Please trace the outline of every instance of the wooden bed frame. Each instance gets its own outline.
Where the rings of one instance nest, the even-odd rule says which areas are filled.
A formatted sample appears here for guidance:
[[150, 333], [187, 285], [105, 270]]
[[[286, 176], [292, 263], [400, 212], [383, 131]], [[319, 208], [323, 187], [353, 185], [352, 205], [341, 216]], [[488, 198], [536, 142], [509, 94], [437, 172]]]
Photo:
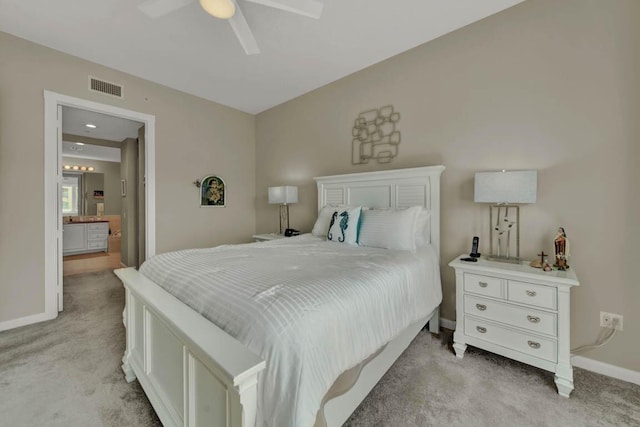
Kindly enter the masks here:
[[[164, 426], [201, 426], [254, 427], [258, 414], [258, 375], [265, 367], [265, 361], [238, 341], [134, 269], [134, 268], [114, 270], [125, 286], [126, 302], [123, 318], [126, 329], [126, 344], [122, 368], [128, 382], [138, 379]], [[440, 176], [445, 166], [426, 167], [351, 174], [316, 178], [318, 189], [318, 210], [328, 203], [348, 204], [375, 207], [405, 207], [421, 205], [431, 210], [429, 225], [430, 242], [438, 254], [440, 246]], [[437, 333], [439, 329], [439, 308], [412, 325], [367, 360], [340, 376], [326, 395], [316, 421], [317, 426], [341, 426], [428, 321], [430, 332]]]

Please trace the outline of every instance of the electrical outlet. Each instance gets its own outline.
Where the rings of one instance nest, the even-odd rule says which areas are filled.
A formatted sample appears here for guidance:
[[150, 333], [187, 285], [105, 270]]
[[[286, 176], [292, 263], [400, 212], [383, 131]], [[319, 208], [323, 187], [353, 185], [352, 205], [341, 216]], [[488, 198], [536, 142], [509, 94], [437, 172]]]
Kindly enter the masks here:
[[611, 328], [622, 331], [623, 329], [623, 317], [622, 315], [604, 312], [600, 312], [600, 327]]

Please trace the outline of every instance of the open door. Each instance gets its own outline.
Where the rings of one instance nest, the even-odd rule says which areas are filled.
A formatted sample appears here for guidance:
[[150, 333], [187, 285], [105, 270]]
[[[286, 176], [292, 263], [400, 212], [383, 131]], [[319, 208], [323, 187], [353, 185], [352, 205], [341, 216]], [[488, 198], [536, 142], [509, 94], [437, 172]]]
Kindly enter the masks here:
[[56, 157], [57, 155], [56, 168], [57, 198], [56, 207], [57, 211], [56, 228], [56, 243], [57, 273], [56, 277], [57, 285], [57, 290], [58, 312], [63, 311], [63, 235], [62, 212], [62, 186], [63, 182], [62, 167], [62, 106], [57, 104], [57, 120]]
[[146, 216], [145, 203], [146, 193], [145, 184], [146, 180], [145, 161], [146, 157], [145, 150], [145, 126], [141, 126], [138, 131], [138, 198], [138, 223], [137, 227], [138, 233], [138, 259], [137, 266], [140, 267], [145, 260], [146, 248], [146, 225], [145, 220]]

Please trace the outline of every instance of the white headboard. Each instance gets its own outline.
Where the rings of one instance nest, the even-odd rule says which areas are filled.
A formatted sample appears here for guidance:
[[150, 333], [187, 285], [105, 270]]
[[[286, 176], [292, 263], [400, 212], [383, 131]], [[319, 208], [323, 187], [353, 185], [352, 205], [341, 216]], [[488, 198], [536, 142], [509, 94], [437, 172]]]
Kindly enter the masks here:
[[327, 204], [344, 204], [379, 208], [386, 207], [401, 208], [413, 206], [423, 206], [431, 211], [429, 223], [431, 243], [439, 255], [440, 249], [440, 176], [446, 167], [439, 165], [434, 166], [359, 173], [319, 177], [313, 178], [317, 182], [318, 192], [318, 211]]

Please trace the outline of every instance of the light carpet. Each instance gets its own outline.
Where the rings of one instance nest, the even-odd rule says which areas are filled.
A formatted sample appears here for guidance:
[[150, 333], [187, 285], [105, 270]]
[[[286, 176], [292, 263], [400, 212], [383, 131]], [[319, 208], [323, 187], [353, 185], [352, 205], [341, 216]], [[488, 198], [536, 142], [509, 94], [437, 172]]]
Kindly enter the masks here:
[[[456, 359], [450, 347], [452, 333], [445, 331], [438, 339], [423, 330], [347, 422], [350, 426], [640, 426], [640, 386], [574, 368], [576, 387], [569, 400], [558, 396], [553, 383], [553, 374], [470, 347], [462, 360]], [[138, 383], [127, 384], [120, 368], [124, 345], [124, 329], [121, 322], [125, 291], [113, 272], [102, 272], [65, 277], [65, 311], [55, 320], [0, 333], [0, 426], [156, 426], [160, 423]]]

